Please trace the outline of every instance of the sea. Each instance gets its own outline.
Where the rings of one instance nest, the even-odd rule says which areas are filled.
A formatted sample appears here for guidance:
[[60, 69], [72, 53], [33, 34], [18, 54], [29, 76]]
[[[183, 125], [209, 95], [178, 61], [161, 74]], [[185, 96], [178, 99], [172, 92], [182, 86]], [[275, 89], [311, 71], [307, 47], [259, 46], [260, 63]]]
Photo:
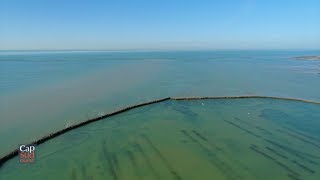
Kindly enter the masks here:
[[[180, 101], [171, 100], [129, 111], [71, 131], [38, 146], [36, 161], [31, 164], [20, 164], [18, 157], [9, 161], [0, 168], [0, 179], [38, 178], [45, 179], [207, 179], [320, 179], [320, 105], [304, 102], [258, 98], [249, 99], [223, 99]], [[319, 55], [319, 50], [223, 50], [219, 51], [0, 51], [0, 157], [7, 154], [21, 145], [29, 143], [49, 134], [80, 122], [132, 105], [167, 97], [232, 96], [270, 96], [292, 98], [320, 102], [320, 61], [304, 60], [297, 60], [292, 57]]]

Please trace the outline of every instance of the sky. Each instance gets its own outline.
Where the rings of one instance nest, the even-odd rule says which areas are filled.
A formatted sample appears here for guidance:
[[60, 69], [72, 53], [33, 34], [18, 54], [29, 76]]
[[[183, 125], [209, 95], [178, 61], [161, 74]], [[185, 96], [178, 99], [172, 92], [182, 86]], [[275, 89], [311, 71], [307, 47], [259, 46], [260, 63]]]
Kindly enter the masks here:
[[0, 50], [122, 50], [193, 49], [320, 49], [320, 0], [315, 0], [0, 0]]

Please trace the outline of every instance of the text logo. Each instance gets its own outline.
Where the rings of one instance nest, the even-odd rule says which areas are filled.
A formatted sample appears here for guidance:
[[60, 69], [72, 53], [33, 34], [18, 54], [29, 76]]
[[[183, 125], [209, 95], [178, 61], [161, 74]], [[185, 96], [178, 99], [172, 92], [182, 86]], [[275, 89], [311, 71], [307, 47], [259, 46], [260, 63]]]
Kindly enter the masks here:
[[31, 163], [35, 161], [36, 147], [35, 145], [20, 145], [19, 148], [19, 152], [20, 162], [23, 163]]

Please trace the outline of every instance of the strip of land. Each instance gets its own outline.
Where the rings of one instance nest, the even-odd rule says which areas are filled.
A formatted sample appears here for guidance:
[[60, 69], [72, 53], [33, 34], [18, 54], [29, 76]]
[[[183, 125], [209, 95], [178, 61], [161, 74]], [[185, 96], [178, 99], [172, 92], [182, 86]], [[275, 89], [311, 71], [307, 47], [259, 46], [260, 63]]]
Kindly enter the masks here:
[[298, 60], [320, 60], [320, 56], [296, 56], [298, 57], [293, 57], [293, 59]]

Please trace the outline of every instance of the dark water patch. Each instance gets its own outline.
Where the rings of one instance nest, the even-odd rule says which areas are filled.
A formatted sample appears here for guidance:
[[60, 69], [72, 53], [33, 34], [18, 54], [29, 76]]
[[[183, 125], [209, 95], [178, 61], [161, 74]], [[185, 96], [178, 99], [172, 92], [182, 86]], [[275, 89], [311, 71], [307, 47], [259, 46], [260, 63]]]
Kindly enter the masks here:
[[[259, 116], [274, 123], [275, 124], [279, 127], [284, 128], [290, 126], [288, 127], [292, 127], [296, 129], [305, 130], [305, 131], [317, 133], [319, 129], [314, 126], [310, 126], [310, 121], [316, 117], [313, 117], [313, 118], [306, 120], [308, 119], [301, 120], [294, 116], [296, 114], [289, 114], [279, 110], [275, 109], [263, 109], [261, 112], [261, 114]], [[300, 106], [296, 107], [292, 107], [295, 108], [299, 108]]]
[[134, 168], [137, 167], [137, 161], [135, 156], [134, 153], [129, 150], [126, 150], [125, 152], [129, 159], [131, 164]]
[[188, 141], [183, 139], [180, 141], [180, 142], [184, 144], [188, 143]]
[[205, 147], [197, 140], [192, 136], [185, 130], [183, 130], [185, 129], [181, 130], [182, 134], [183, 134], [189, 139], [196, 144], [202, 149], [208, 152], [209, 152], [207, 148]]
[[177, 173], [171, 165], [166, 158], [160, 151], [153, 143], [145, 134], [141, 134], [141, 136], [154, 151], [159, 157], [162, 161], [171, 174], [173, 175], [174, 179], [178, 180], [182, 180], [181, 176]]
[[63, 142], [63, 144], [60, 144], [59, 149], [55, 149], [55, 150], [46, 154], [39, 156], [38, 159], [41, 160], [41, 161], [51, 157], [52, 156], [60, 153], [69, 149], [71, 149], [76, 146], [78, 146], [84, 143], [88, 140], [90, 136], [88, 133], [84, 132], [80, 132], [76, 133], [77, 132], [73, 132], [70, 134], [68, 134], [68, 137], [58, 142]]
[[266, 148], [265, 146], [266, 149], [280, 157], [285, 158], [283, 159], [288, 159], [288, 157], [287, 156], [272, 148], [267, 146]]
[[250, 149], [258, 154], [259, 154], [268, 159], [272, 161], [290, 173], [297, 177], [298, 177], [300, 176], [301, 175], [290, 168], [286, 165], [279, 161], [277, 159], [266, 153], [261, 150], [259, 150], [258, 146], [252, 144], [250, 147]]
[[227, 122], [227, 123], [232, 125], [232, 126], [236, 127], [249, 134], [255, 137], [260, 138], [261, 138], [261, 136], [256, 134], [249, 130], [243, 127], [241, 127], [241, 126], [234, 123], [230, 121], [223, 119], [223, 121]]
[[204, 141], [208, 142], [208, 139], [203, 135], [195, 130], [192, 130], [193, 133], [198, 137]]
[[171, 108], [175, 111], [176, 111], [182, 114], [188, 119], [192, 121], [194, 121], [198, 118], [198, 114], [192, 111], [188, 106], [189, 105], [184, 105], [180, 103], [176, 103], [174, 104], [175, 105], [171, 104]]
[[292, 174], [287, 174], [288, 177], [293, 180], [302, 180], [300, 178]]
[[114, 180], [118, 180], [119, 178], [118, 174], [117, 173], [116, 168], [114, 164], [114, 158], [113, 158], [111, 153], [109, 152], [107, 148], [106, 141], [103, 141], [102, 144], [102, 150], [104, 157], [105, 161], [106, 160], [109, 172]]
[[286, 131], [280, 130], [282, 129], [278, 129], [276, 130], [282, 133], [286, 134], [290, 136], [303, 142], [304, 143], [312, 145], [317, 148], [320, 149], [320, 145], [319, 145], [315, 143], [300, 137], [296, 135]]
[[85, 165], [82, 164], [81, 167], [81, 171], [82, 179], [85, 180], [93, 180], [93, 177], [89, 175], [85, 166]]
[[78, 179], [77, 176], [76, 170], [73, 168], [72, 167], [70, 178], [72, 180], [77, 180]]
[[288, 130], [289, 131], [293, 132], [305, 138], [318, 142], [320, 142], [320, 140], [317, 138], [312, 136], [305, 133], [300, 132], [296, 130], [286, 127], [283, 127], [283, 128]]
[[147, 154], [141, 146], [141, 145], [137, 143], [133, 143], [132, 145], [135, 150], [142, 156], [142, 158], [145, 162], [147, 166], [150, 170], [154, 177], [159, 180], [161, 179], [159, 174], [157, 172], [152, 163], [152, 162], [147, 155]]
[[302, 152], [289, 147], [278, 143], [268, 139], [263, 139], [267, 142], [273, 145], [274, 146], [279, 148], [290, 154], [291, 154], [301, 159], [302, 160], [309, 161], [307, 162], [317, 165], [319, 164], [312, 159], [319, 159], [319, 157], [314, 155], [312, 155], [308, 153]]
[[260, 130], [262, 133], [269, 135], [273, 135], [271, 132], [265, 129], [258, 126], [256, 126], [256, 129]]
[[285, 119], [285, 120], [292, 119], [292, 117], [288, 115], [288, 114], [278, 110], [274, 109], [263, 109], [261, 112], [261, 114], [259, 116], [265, 119], [273, 121], [277, 121], [278, 122]]
[[138, 177], [142, 176], [141, 175], [139, 170], [139, 166], [137, 161], [137, 157], [136, 157], [135, 153], [129, 150], [126, 150], [125, 153], [127, 156], [130, 162], [132, 167], [133, 167], [135, 175]]
[[199, 132], [195, 130], [190, 131], [195, 135], [197, 135], [195, 136], [204, 141], [205, 141], [206, 144], [213, 147], [214, 148], [219, 151], [223, 152], [223, 149], [214, 144], [210, 142], [209, 142], [208, 138]]
[[312, 174], [316, 173], [315, 172], [315, 170], [313, 170], [310, 168], [294, 160], [292, 162], [304, 170]]
[[237, 117], [234, 117], [233, 119], [241, 123], [245, 124], [249, 126], [251, 126], [249, 123]]
[[258, 126], [253, 125], [255, 124], [250, 124], [250, 123], [237, 117], [234, 117], [233, 119], [241, 124], [246, 124], [247, 126], [254, 127], [258, 130], [262, 132], [264, 134], [271, 135], [273, 134], [269, 131], [265, 129]]
[[120, 170], [119, 162], [117, 154], [115, 152], [111, 152], [111, 159], [114, 166], [117, 172], [121, 171]]
[[220, 160], [214, 152], [205, 146], [201, 143], [185, 130], [181, 130], [182, 134], [183, 134], [187, 137], [193, 142], [198, 145], [198, 146], [202, 151], [206, 153], [209, 158], [210, 162], [228, 179], [232, 180], [237, 179], [242, 179], [238, 174], [234, 172], [230, 166], [224, 161]]

